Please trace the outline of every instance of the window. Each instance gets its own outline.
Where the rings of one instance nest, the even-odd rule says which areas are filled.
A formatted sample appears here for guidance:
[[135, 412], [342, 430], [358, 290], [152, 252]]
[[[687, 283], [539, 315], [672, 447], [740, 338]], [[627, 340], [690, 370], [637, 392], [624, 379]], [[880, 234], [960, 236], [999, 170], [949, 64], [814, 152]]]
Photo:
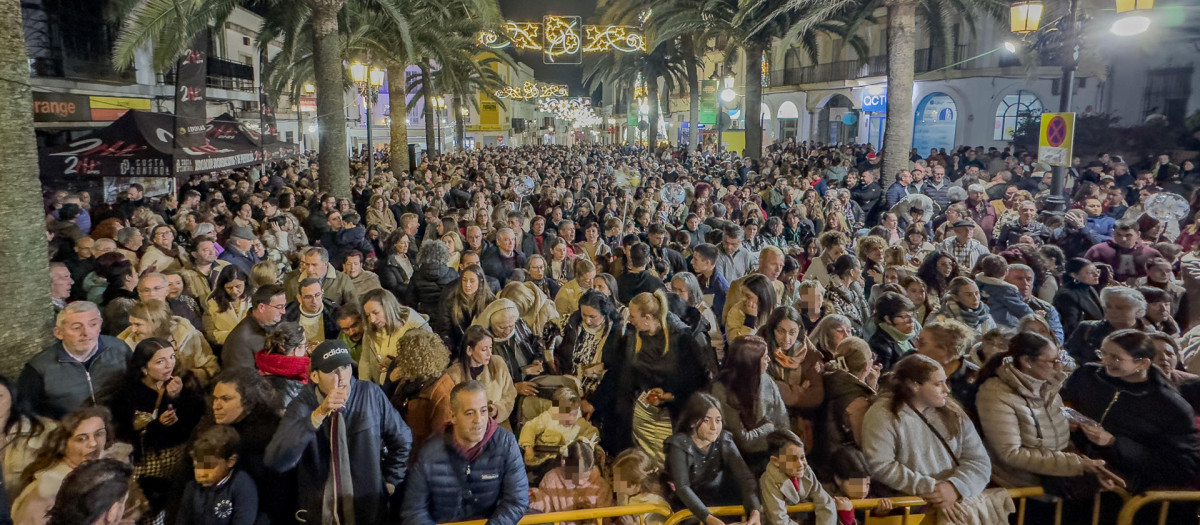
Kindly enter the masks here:
[[1038, 117], [1043, 111], [1043, 107], [1039, 98], [1031, 91], [1020, 90], [1004, 97], [996, 109], [995, 116], [994, 140], [1003, 141], [1009, 141], [1013, 139], [1014, 131], [1022, 119]]
[[[409, 123], [414, 123], [422, 118], [424, 108], [422, 104], [417, 104], [416, 106], [408, 110], [407, 114]], [[416, 71], [411, 71], [405, 70], [405, 87], [411, 85], [412, 78], [419, 73]], [[408, 96], [411, 100], [411, 95]]]
[[1187, 102], [1191, 95], [1191, 80], [1194, 70], [1190, 67], [1152, 69], [1147, 76], [1147, 83], [1144, 91], [1142, 117], [1143, 119], [1159, 110], [1165, 115], [1171, 124], [1180, 125], [1186, 114]]

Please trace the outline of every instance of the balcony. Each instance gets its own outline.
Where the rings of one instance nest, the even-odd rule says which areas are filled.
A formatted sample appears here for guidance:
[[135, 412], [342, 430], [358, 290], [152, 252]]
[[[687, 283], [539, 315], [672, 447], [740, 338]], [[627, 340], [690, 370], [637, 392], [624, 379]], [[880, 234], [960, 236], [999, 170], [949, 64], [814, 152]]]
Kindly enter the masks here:
[[111, 51], [117, 30], [115, 25], [103, 23], [103, 14], [107, 1], [87, 0], [63, 0], [53, 3], [44, 3], [40, 1], [26, 1], [21, 3], [21, 18], [31, 77], [57, 78], [130, 84], [136, 80], [132, 69], [119, 72], [112, 67]]
[[[836, 81], [843, 81], [887, 75], [887, 55], [876, 55], [863, 60], [850, 60], [770, 71], [769, 86], [774, 87], [789, 86]], [[932, 48], [918, 49], [914, 54], [915, 70], [918, 74], [937, 70], [966, 59], [967, 45], [957, 45], [954, 50], [954, 59], [947, 62], [944, 52], [936, 51]], [[971, 63], [957, 64], [953, 69], [967, 69]]]
[[[210, 56], [207, 61], [206, 87], [213, 88], [249, 92], [256, 92], [258, 88], [255, 82], [254, 70], [252, 66]], [[176, 80], [176, 73], [174, 69], [164, 74], [164, 84], [174, 84]]]

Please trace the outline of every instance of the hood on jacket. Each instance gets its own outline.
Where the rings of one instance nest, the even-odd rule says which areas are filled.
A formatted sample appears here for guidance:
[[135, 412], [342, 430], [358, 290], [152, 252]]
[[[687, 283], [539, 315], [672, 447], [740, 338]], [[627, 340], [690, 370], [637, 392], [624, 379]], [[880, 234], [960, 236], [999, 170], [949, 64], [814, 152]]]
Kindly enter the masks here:
[[996, 377], [1019, 395], [1026, 398], [1046, 400], [1058, 392], [1066, 378], [1066, 372], [1058, 372], [1053, 380], [1047, 381], [1036, 379], [1022, 372], [1010, 361], [1006, 360], [997, 370]]
[[413, 278], [417, 278], [433, 282], [444, 285], [458, 278], [457, 274], [451, 267], [444, 265], [430, 265], [426, 264], [415, 268]]
[[978, 284], [1002, 287], [1010, 287], [1016, 289], [1016, 286], [1007, 282], [1000, 278], [990, 277], [978, 272], [975, 277]]

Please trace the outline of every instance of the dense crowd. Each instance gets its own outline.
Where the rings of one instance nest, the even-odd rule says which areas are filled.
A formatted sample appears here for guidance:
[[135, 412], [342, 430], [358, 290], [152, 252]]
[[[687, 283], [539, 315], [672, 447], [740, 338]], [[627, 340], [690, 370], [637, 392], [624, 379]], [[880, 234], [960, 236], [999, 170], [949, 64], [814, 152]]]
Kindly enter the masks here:
[[[706, 525], [723, 523], [707, 507], [742, 504], [747, 525], [852, 524], [899, 512], [886, 502], [864, 515], [850, 500], [914, 494], [928, 503], [916, 511], [944, 523], [1006, 524], [1015, 507], [1004, 488], [1043, 486], [1048, 496], [1028, 503], [1026, 523], [1048, 523], [1059, 500], [1067, 523], [1089, 521], [1097, 492], [1111, 522], [1123, 493], [1200, 487], [1200, 444], [1194, 407], [1200, 406], [1200, 329], [1200, 245], [1200, 221], [1158, 210], [1152, 201], [1163, 192], [1198, 201], [1196, 163], [1161, 155], [1128, 161], [1106, 154], [1068, 169], [1066, 213], [1050, 209], [1050, 169], [1026, 153], [967, 147], [910, 155], [910, 169], [881, 180], [880, 157], [869, 147], [775, 144], [761, 158], [604, 146], [481, 149], [422, 160], [412, 174], [390, 165], [387, 150], [378, 151], [372, 178], [363, 157], [352, 159], [352, 198], [321, 193], [316, 158], [192, 178], [158, 199], [134, 183], [112, 205], [64, 190], [46, 196], [56, 343], [33, 356], [15, 382], [0, 377], [3, 486], [14, 523], [395, 524], [422, 525], [485, 518], [493, 525], [513, 525], [525, 514], [652, 502], [690, 511]], [[787, 505], [814, 503], [811, 515], [788, 515]], [[1193, 511], [1177, 504], [1171, 520]]]

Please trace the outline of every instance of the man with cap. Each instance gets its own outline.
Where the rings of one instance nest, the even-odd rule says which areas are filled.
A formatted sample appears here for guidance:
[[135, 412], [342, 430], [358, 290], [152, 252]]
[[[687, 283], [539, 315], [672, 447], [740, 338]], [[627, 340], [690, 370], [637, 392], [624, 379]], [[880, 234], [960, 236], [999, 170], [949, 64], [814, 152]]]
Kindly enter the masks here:
[[976, 226], [970, 219], [961, 219], [953, 224], [954, 236], [947, 238], [939, 244], [939, 250], [955, 258], [961, 268], [965, 271], [971, 271], [980, 258], [990, 253], [987, 247], [974, 238], [973, 230]]
[[377, 385], [355, 379], [352, 373], [353, 360], [346, 345], [338, 340], [327, 340], [316, 347], [310, 356], [309, 383], [289, 405], [265, 453], [265, 464], [278, 473], [296, 469], [299, 506], [298, 517], [309, 523], [369, 524], [386, 522], [389, 494], [404, 483], [412, 442], [412, 432]]
[[252, 274], [253, 266], [262, 260], [262, 256], [259, 252], [262, 246], [249, 226], [235, 226], [232, 231], [224, 251], [219, 258], [236, 266], [248, 275]]

